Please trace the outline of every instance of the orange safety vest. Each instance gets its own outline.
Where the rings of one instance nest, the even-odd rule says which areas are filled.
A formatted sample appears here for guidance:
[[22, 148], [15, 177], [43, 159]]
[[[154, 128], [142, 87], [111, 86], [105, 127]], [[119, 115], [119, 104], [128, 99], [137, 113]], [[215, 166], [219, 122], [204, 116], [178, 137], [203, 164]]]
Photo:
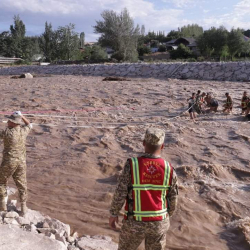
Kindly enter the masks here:
[[[129, 215], [133, 215], [134, 220], [139, 221], [160, 221], [166, 219], [168, 215], [168, 207], [169, 205], [167, 197], [171, 187], [173, 174], [173, 168], [168, 162], [161, 158], [154, 159], [150, 158], [138, 157], [140, 158], [133, 158], [129, 159], [131, 168], [132, 188], [132, 201], [127, 198], [125, 208], [125, 219], [127, 219]], [[129, 206], [133, 206], [133, 213], [129, 213]]]

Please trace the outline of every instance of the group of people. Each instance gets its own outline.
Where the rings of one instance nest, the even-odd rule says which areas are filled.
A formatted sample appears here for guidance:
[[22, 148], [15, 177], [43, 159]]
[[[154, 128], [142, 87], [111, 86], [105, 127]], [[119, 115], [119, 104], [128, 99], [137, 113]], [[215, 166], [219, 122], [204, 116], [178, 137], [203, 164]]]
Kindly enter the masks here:
[[[192, 94], [191, 98], [187, 99], [189, 105], [188, 110], [191, 119], [195, 121], [196, 115], [196, 113], [201, 114], [199, 113], [217, 112], [218, 110], [219, 103], [217, 99], [210, 93], [200, 92], [202, 91], [198, 90], [197, 93], [192, 93]], [[241, 101], [241, 107], [242, 111], [241, 114], [244, 115], [249, 118], [250, 108], [250, 96], [249, 98], [246, 91], [244, 91], [243, 94]], [[228, 113], [232, 112], [233, 106], [233, 101], [229, 93], [228, 92], [224, 94], [226, 98], [225, 103], [223, 106], [223, 113]], [[208, 109], [205, 108], [208, 107]]]
[[[125, 202], [125, 212], [120, 235], [118, 250], [136, 250], [145, 238], [145, 248], [152, 250], [163, 250], [166, 246], [166, 233], [170, 225], [170, 218], [176, 210], [178, 190], [177, 176], [172, 165], [160, 156], [164, 145], [165, 133], [163, 130], [156, 128], [150, 128], [146, 130], [143, 142], [144, 152], [141, 156], [128, 159], [118, 182], [113, 198], [110, 210], [109, 226], [114, 230], [117, 230], [118, 216]], [[0, 139], [3, 139], [4, 146], [2, 162], [0, 168], [0, 211], [7, 211], [7, 184], [9, 177], [13, 178], [18, 189], [21, 205], [21, 215], [25, 215], [27, 211], [26, 203], [27, 199], [26, 160], [26, 139], [33, 125], [22, 115], [20, 111], [15, 111], [8, 119], [7, 128], [0, 132]]]

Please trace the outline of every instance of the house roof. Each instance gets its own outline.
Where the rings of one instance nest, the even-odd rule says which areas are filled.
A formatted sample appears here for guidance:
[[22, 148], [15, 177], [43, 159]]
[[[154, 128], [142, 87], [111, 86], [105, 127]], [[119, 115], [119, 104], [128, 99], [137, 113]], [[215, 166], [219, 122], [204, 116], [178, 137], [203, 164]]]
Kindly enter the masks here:
[[181, 38], [170, 40], [172, 41], [166, 42], [167, 47], [168, 46], [171, 45], [169, 46], [175, 45], [175, 44], [178, 40], [182, 39], [186, 40], [189, 44], [187, 45], [190, 47], [195, 47], [197, 46], [196, 41], [196, 40], [197, 39], [193, 38], [179, 37]]
[[173, 39], [165, 43], [166, 45], [170, 45], [174, 44], [177, 39]]

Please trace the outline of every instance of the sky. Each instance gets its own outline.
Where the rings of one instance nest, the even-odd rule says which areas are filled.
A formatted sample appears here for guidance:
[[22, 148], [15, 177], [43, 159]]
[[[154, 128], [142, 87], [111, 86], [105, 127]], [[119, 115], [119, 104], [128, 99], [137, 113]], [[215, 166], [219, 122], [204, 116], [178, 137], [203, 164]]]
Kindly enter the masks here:
[[189, 24], [197, 23], [205, 29], [208, 29], [213, 26], [218, 27], [222, 25], [228, 29], [240, 27], [246, 29], [250, 29], [250, 0], [0, 0], [0, 32], [7, 30], [13, 22], [14, 15], [19, 15], [25, 24], [27, 35], [40, 35], [44, 30], [44, 25], [46, 21], [50, 22], [55, 30], [59, 26], [64, 26], [70, 23], [75, 24], [77, 32], [85, 32], [86, 42], [95, 42], [99, 36], [93, 32], [93, 27], [97, 20], [102, 20], [100, 13], [105, 10], [113, 10], [120, 13], [122, 9], [127, 8], [135, 23], [141, 25], [145, 25], [146, 31], [165, 31], [165, 35], [171, 30], [176, 30], [180, 27]]

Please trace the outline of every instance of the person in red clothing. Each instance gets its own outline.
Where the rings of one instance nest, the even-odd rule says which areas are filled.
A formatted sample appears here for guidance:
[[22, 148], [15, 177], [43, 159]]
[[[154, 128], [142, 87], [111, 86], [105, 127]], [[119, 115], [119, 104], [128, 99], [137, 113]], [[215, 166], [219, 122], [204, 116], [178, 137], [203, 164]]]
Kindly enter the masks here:
[[177, 185], [177, 177], [172, 165], [161, 157], [161, 152], [163, 148], [165, 136], [165, 131], [155, 128], [151, 128], [146, 131], [143, 143], [144, 149], [144, 153], [139, 157], [135, 157], [127, 160], [126, 164], [120, 177], [112, 201], [110, 212], [109, 224], [112, 229], [116, 231], [116, 223], [118, 223], [118, 215], [126, 201], [125, 212], [119, 240], [118, 250], [136, 250], [145, 238], [145, 249], [158, 250], [164, 250], [166, 246], [166, 233], [170, 226], [169, 218], [173, 215], [177, 205], [178, 186]]

